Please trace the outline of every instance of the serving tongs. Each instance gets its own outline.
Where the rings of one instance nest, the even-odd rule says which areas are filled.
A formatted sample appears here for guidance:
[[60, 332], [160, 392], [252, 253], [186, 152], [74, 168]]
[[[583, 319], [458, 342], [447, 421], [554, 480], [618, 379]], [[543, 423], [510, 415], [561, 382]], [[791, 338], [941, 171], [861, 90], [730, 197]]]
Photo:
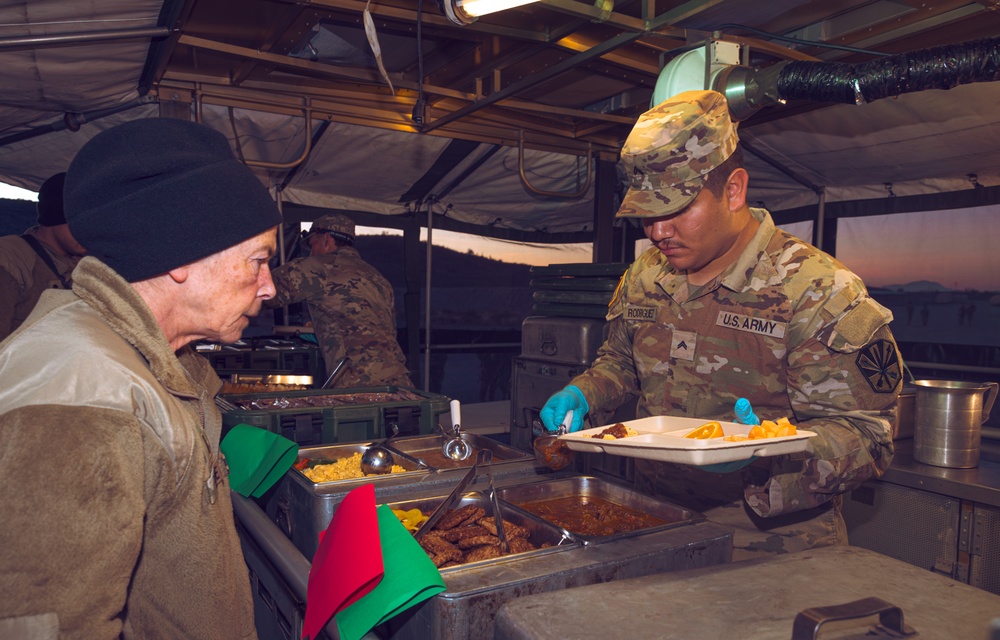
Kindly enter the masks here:
[[480, 465], [484, 465], [489, 476], [489, 494], [501, 549], [505, 554], [509, 552], [509, 546], [504, 529], [498, 501], [493, 485], [493, 478], [491, 465], [492, 457], [492, 451], [485, 449], [480, 449], [476, 455], [476, 459], [469, 470], [449, 494], [414, 534], [414, 538], [418, 541], [428, 532], [432, 530], [444, 515], [450, 511], [458, 501], [467, 487], [478, 475]]

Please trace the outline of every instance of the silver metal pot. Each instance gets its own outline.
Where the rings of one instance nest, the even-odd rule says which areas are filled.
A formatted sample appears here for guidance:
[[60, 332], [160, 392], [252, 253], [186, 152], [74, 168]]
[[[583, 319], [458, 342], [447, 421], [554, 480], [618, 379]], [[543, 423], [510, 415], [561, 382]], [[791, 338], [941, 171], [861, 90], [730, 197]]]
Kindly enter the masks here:
[[996, 382], [985, 383], [931, 380], [918, 380], [913, 383], [916, 389], [915, 425], [914, 432], [914, 460], [939, 467], [970, 468], [977, 466], [979, 461], [982, 424], [987, 420], [1000, 387]]
[[904, 386], [899, 395], [896, 410], [896, 415], [893, 425], [892, 434], [893, 440], [898, 440], [912, 438], [914, 434], [915, 416], [916, 388], [908, 386]]

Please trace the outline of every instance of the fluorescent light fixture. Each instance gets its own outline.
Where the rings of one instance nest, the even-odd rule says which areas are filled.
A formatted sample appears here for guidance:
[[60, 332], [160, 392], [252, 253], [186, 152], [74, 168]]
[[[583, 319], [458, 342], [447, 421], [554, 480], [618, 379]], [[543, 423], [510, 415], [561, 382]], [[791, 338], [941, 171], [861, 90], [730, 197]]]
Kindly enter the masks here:
[[538, 0], [444, 0], [444, 7], [447, 17], [453, 22], [460, 25], [467, 25], [475, 21], [477, 17], [503, 10], [528, 4]]

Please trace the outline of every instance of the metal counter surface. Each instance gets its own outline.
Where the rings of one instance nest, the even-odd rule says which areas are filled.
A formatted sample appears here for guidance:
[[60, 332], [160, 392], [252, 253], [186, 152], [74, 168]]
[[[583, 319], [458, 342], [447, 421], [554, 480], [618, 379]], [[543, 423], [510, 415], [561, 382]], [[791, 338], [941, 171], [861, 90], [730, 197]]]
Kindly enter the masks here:
[[[492, 566], [471, 567], [466, 570], [449, 570], [441, 574], [448, 590], [401, 614], [389, 622], [381, 635], [392, 640], [461, 640], [493, 637], [493, 616], [504, 602], [523, 595], [641, 576], [656, 572], [682, 570], [731, 562], [732, 553], [732, 529], [702, 520], [674, 528], [589, 546], [577, 546], [545, 555], [507, 560]], [[260, 549], [296, 600], [305, 603], [310, 563], [292, 542], [255, 502], [233, 493], [234, 512], [239, 525]], [[332, 638], [337, 638], [336, 623], [330, 622], [325, 632]], [[525, 482], [523, 478], [506, 478], [507, 482]]]
[[[496, 616], [495, 640], [606, 640], [610, 638], [710, 639], [787, 640], [792, 636], [793, 621], [798, 613], [807, 608], [839, 605], [874, 596], [902, 609], [903, 622], [917, 631], [917, 638], [987, 639], [994, 620], [1000, 616], [1000, 597], [859, 547], [830, 547], [774, 557], [580, 587], [569, 592], [528, 595], [505, 603]], [[863, 638], [878, 618], [873, 616], [823, 624], [823, 638]]]
[[896, 450], [890, 466], [880, 480], [906, 487], [924, 490], [961, 499], [993, 506], [1000, 507], [1000, 462], [990, 459], [981, 459], [977, 467], [968, 469], [945, 468], [916, 462], [913, 458], [913, 440], [899, 440], [895, 442]]

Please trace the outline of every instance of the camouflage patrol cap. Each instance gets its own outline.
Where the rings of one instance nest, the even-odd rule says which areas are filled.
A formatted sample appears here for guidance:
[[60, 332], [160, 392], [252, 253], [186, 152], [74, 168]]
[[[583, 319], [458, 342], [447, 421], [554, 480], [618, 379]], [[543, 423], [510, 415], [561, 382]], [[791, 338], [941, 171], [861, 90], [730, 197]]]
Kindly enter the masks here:
[[328, 232], [338, 239], [352, 243], [355, 241], [355, 224], [353, 220], [344, 214], [328, 214], [320, 217], [315, 220], [310, 230], [310, 234], [318, 232]]
[[735, 150], [738, 140], [735, 123], [731, 120], [725, 95], [714, 91], [699, 90], [683, 92], [668, 99], [641, 115], [625, 142], [621, 157], [631, 184], [615, 217], [657, 217], [676, 213], [688, 205], [701, 190], [705, 174], [724, 162]]

